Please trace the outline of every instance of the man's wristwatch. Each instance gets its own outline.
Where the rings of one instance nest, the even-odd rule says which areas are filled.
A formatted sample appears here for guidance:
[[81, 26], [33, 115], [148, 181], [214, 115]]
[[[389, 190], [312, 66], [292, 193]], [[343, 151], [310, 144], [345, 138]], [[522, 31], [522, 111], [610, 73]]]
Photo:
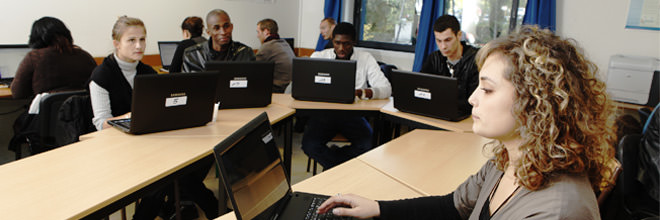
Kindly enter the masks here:
[[360, 99], [365, 100], [369, 100], [369, 99], [366, 95], [366, 91], [365, 89], [361, 89], [361, 95]]

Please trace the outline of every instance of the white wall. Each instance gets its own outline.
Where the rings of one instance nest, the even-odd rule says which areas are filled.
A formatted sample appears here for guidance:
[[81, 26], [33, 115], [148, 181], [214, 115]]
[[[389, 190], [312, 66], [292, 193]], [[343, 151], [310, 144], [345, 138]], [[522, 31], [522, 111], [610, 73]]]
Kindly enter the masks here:
[[315, 49], [320, 32], [319, 28], [320, 22], [324, 17], [324, 13], [323, 9], [324, 5], [324, 0], [300, 0], [301, 4], [299, 22], [300, 20], [299, 37], [295, 39], [300, 43], [298, 47], [304, 48]]
[[71, 31], [74, 39], [74, 43], [80, 46], [96, 57], [106, 56], [113, 51], [111, 35], [112, 26], [119, 16], [126, 15], [142, 19], [147, 29], [147, 45], [146, 54], [158, 54], [157, 41], [182, 40], [180, 26], [184, 18], [188, 16], [198, 16], [204, 18], [207, 12], [216, 8], [227, 10], [234, 24], [233, 38], [258, 50], [260, 45], [255, 32], [257, 22], [264, 18], [272, 18], [278, 22], [281, 37], [297, 37], [299, 28], [299, 5], [303, 0], [191, 0], [187, 1], [181, 0], [115, 0], [111, 1], [89, 0], [60, 0], [56, 1], [38, 0], [22, 0], [3, 5], [0, 15], [0, 27], [4, 30], [0, 37], [0, 44], [26, 44], [29, 36], [31, 26], [34, 21], [44, 16], [52, 16], [61, 19]]
[[561, 36], [575, 39], [578, 43], [585, 51], [587, 57], [597, 64], [603, 77], [607, 76], [608, 66], [610, 56], [617, 54], [641, 56], [648, 56], [660, 58], [660, 31], [641, 30], [633, 29], [625, 29], [625, 27], [630, 0], [557, 0], [557, 34]]
[[[256, 22], [263, 18], [271, 17], [279, 23], [281, 37], [295, 37], [295, 47], [315, 48], [319, 33], [318, 27], [323, 15], [324, 0], [192, 0], [188, 1], [176, 0], [172, 1], [150, 0], [133, 1], [129, 0], [102, 1], [96, 0], [61, 0], [57, 1], [35, 0], [23, 0], [4, 5], [0, 18], [0, 27], [4, 30], [0, 37], [0, 44], [23, 44], [27, 42], [31, 25], [33, 21], [43, 16], [54, 16], [64, 21], [72, 32], [75, 42], [94, 56], [105, 56], [112, 51], [110, 32], [115, 20], [119, 15], [127, 15], [141, 18], [147, 26], [148, 38], [147, 54], [158, 54], [156, 42], [160, 40], [181, 40], [180, 23], [187, 16], [196, 15], [204, 18], [208, 11], [215, 8], [220, 8], [229, 12], [235, 27], [233, 35], [235, 40], [240, 41], [256, 49], [260, 45], [255, 36]], [[562, 36], [576, 39], [585, 50], [586, 54], [600, 67], [602, 74], [606, 74], [610, 55], [618, 54], [660, 57], [660, 31], [624, 29], [629, 4], [629, 0], [583, 0], [579, 1], [557, 0], [557, 33]], [[412, 69], [414, 54], [410, 53], [368, 49], [380, 61], [396, 65], [401, 69], [408, 70]]]

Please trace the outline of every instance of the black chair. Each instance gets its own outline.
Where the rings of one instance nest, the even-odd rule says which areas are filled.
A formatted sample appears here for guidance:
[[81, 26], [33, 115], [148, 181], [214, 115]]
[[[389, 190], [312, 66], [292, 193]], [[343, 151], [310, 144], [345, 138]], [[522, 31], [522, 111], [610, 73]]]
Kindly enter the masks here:
[[[639, 150], [640, 142], [642, 134], [630, 134], [625, 136], [621, 139], [617, 148], [617, 158], [621, 163], [623, 169], [616, 181], [614, 188], [612, 201], [617, 210], [614, 219], [641, 219], [649, 217], [657, 217], [659, 212], [659, 203], [653, 199], [644, 191], [644, 187], [637, 179], [638, 172]], [[603, 218], [608, 219], [604, 214]]]
[[399, 69], [394, 65], [393, 65], [378, 61], [379, 62], [377, 62], [381, 70], [390, 83], [391, 83], [391, 76], [392, 70]]
[[65, 100], [74, 95], [83, 94], [87, 93], [83, 90], [76, 91], [72, 91], [52, 93], [42, 96], [39, 102], [39, 113], [35, 115], [31, 114], [26, 114], [22, 122], [21, 121], [22, 126], [12, 139], [12, 142], [17, 142], [9, 145], [14, 145], [16, 156], [16, 160], [21, 159], [21, 143], [27, 143], [29, 148], [29, 153], [33, 155], [53, 149], [66, 144], [61, 141], [61, 138], [65, 130], [58, 121], [58, 112], [60, 107]]
[[65, 100], [74, 95], [83, 95], [88, 93], [84, 90], [80, 90], [76, 91], [72, 91], [53, 93], [43, 96], [40, 102], [39, 119], [39, 130], [41, 145], [46, 149], [51, 149], [68, 144], [69, 143], [63, 140], [66, 131], [60, 122], [58, 115], [59, 115], [59, 110]]
[[86, 93], [82, 94], [72, 95], [63, 102], [59, 110], [58, 119], [60, 121], [60, 125], [64, 128], [64, 133], [60, 137], [62, 145], [76, 142], [79, 140], [79, 136], [96, 131], [96, 128], [92, 122], [94, 115], [91, 105], [91, 101], [90, 96]]

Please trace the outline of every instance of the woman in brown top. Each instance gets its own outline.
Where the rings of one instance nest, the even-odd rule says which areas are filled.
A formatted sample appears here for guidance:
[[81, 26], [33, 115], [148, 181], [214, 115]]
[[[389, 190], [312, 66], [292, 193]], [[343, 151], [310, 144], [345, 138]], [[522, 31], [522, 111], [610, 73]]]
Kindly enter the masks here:
[[343, 216], [368, 217], [379, 216], [383, 219], [550, 219], [600, 219], [594, 191], [599, 189], [609, 171], [604, 165], [613, 158], [614, 152], [611, 145], [616, 137], [614, 130], [614, 109], [606, 92], [605, 83], [598, 79], [596, 65], [589, 61], [575, 45], [575, 41], [562, 39], [548, 31], [524, 25], [519, 32], [492, 41], [480, 49], [475, 60], [479, 69], [479, 85], [468, 100], [472, 106], [473, 130], [475, 134], [493, 139], [491, 151], [495, 156], [483, 166], [480, 171], [470, 177], [451, 194], [394, 201], [375, 201], [350, 194], [333, 196], [319, 207], [319, 213], [331, 212]]
[[28, 53], [22, 61], [18, 68], [14, 79], [11, 85], [12, 96], [15, 98], [28, 98], [41, 93], [84, 89], [87, 87], [86, 82], [89, 78], [93, 69], [97, 66], [91, 55], [74, 44], [71, 34], [63, 22], [56, 18], [50, 17], [43, 17], [33, 23], [32, 29], [29, 39], [29, 46], [34, 49]]

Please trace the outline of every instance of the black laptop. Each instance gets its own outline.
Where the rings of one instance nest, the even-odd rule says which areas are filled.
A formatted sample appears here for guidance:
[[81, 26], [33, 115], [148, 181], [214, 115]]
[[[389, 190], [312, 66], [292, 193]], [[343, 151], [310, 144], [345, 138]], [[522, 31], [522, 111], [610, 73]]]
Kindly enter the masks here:
[[169, 71], [170, 66], [172, 61], [177, 47], [180, 42], [178, 41], [158, 41], [158, 44], [159, 52], [161, 60], [162, 68]]
[[[265, 112], [255, 118], [214, 147], [214, 156], [219, 167], [223, 184], [228, 194], [238, 220], [247, 219], [283, 219], [287, 220], [320, 219], [316, 212], [319, 205], [330, 196], [298, 192], [293, 192], [287, 179], [285, 171], [270, 125], [267, 115]], [[320, 216], [327, 217], [332, 215], [328, 213]]]
[[355, 99], [355, 86], [356, 66], [357, 62], [352, 60], [343, 60], [316, 58], [293, 58], [292, 75], [292, 97], [297, 100], [345, 103], [353, 103]]
[[396, 70], [393, 70], [391, 77], [392, 81], [394, 101], [394, 107], [400, 111], [432, 117], [450, 121], [459, 121], [468, 117], [471, 113], [461, 111], [459, 107], [457, 79], [449, 77], [431, 74]]
[[263, 107], [271, 104], [273, 81], [274, 62], [256, 61], [209, 61], [205, 63], [207, 71], [214, 71], [219, 72], [217, 95], [217, 99], [220, 103], [219, 108], [223, 109], [246, 108]]
[[213, 115], [218, 74], [214, 72], [199, 72], [197, 73], [188, 73], [141, 75], [137, 75], [134, 80], [134, 87], [132, 95], [132, 102], [131, 119], [125, 119], [111, 120], [107, 122], [114, 127], [128, 133], [139, 134], [193, 127], [204, 125], [211, 120]]
[[28, 45], [22, 44], [16, 45], [0, 45], [0, 84], [4, 84], [9, 85], [13, 79], [20, 64], [24, 58], [27, 53], [32, 49]]

